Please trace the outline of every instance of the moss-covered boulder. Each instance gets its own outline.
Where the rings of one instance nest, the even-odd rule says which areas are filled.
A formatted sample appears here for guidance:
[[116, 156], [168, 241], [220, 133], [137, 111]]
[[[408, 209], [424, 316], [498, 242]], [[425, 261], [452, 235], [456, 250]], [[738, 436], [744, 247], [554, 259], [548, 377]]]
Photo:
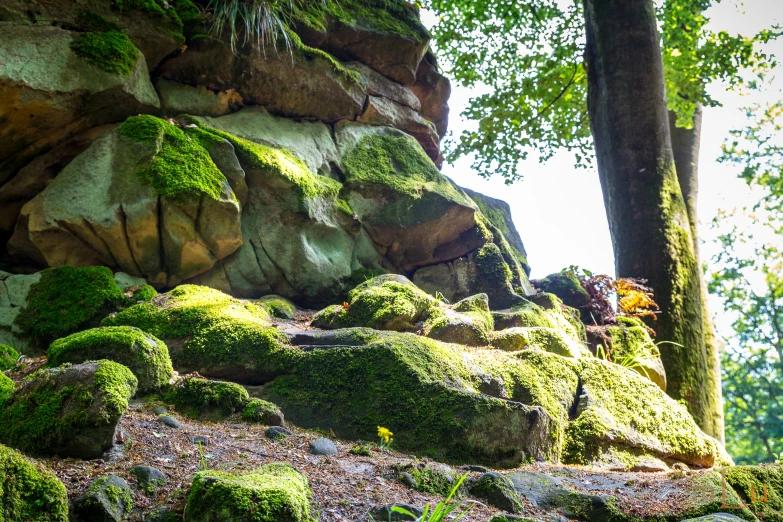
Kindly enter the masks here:
[[647, 328], [641, 320], [636, 318], [619, 316], [616, 324], [591, 327], [589, 337], [590, 343], [594, 350], [602, 349], [613, 361], [623, 364], [649, 379], [665, 391], [667, 383], [666, 378], [666, 372], [662, 362], [659, 350], [649, 333]]
[[490, 343], [493, 326], [492, 316], [489, 310], [488, 298], [486, 294], [479, 294], [456, 303], [453, 307], [442, 304], [440, 306], [431, 308], [422, 327], [422, 334], [428, 337], [446, 342], [450, 342], [468, 346], [485, 346]]
[[275, 426], [282, 426], [284, 423], [284, 416], [282, 411], [273, 403], [260, 399], [249, 399], [249, 401], [242, 412], [242, 419], [249, 422], [254, 422], [266, 425]]
[[532, 282], [537, 289], [543, 292], [553, 294], [559, 298], [568, 306], [582, 310], [586, 310], [591, 302], [590, 295], [581, 283], [574, 271], [570, 270], [564, 270], [562, 272], [551, 274], [541, 279], [537, 279]]
[[480, 476], [469, 484], [469, 490], [472, 495], [483, 500], [494, 507], [513, 513], [517, 513], [521, 512], [523, 507], [520, 495], [516, 491], [512, 482], [509, 478], [502, 474], [497, 472], [487, 472]]
[[15, 383], [3, 373], [0, 371], [0, 405], [5, 401], [12, 395], [15, 390]]
[[289, 300], [283, 297], [275, 295], [263, 296], [259, 301], [269, 312], [271, 316], [282, 319], [294, 319], [297, 308], [295, 304]]
[[47, 346], [56, 339], [98, 324], [103, 317], [123, 306], [126, 302], [125, 297], [113, 277], [111, 270], [103, 266], [86, 267], [60, 266], [40, 272], [40, 279], [30, 286], [26, 301], [15, 321], [20, 330], [31, 337], [42, 346]]
[[541, 294], [534, 297], [537, 301], [527, 300], [504, 311], [493, 312], [494, 325], [496, 330], [502, 330], [517, 327], [545, 327], [559, 330], [579, 343], [585, 343], [584, 326], [579, 319], [571, 314], [569, 308], [564, 306], [558, 298], [550, 294]]
[[373, 278], [360, 284], [349, 293], [347, 305], [336, 305], [326, 308], [315, 315], [312, 322], [313, 326], [330, 329], [352, 327], [367, 327], [379, 330], [410, 331], [418, 329], [417, 323], [422, 321], [429, 310], [437, 305], [437, 301], [419, 289], [404, 276], [389, 274]]
[[73, 502], [75, 519], [82, 521], [109, 522], [121, 522], [129, 517], [133, 508], [134, 502], [133, 492], [125, 480], [115, 475], [107, 475], [94, 480], [85, 492]]
[[213, 420], [225, 418], [242, 411], [249, 401], [249, 396], [246, 389], [234, 383], [219, 381], [213, 381], [196, 377], [188, 377], [177, 382], [173, 389], [171, 397], [178, 410], [192, 417]]
[[166, 342], [174, 367], [181, 372], [195, 371], [207, 377], [222, 378], [249, 384], [261, 384], [291, 369], [302, 352], [290, 346], [285, 335], [271, 325], [271, 316], [265, 307], [255, 302], [239, 300], [219, 291], [197, 285], [181, 285], [171, 291], [160, 295], [151, 301], [135, 305], [103, 321], [103, 326], [134, 326]]
[[128, 367], [138, 379], [138, 392], [143, 393], [155, 392], [166, 386], [174, 374], [166, 345], [158, 339], [136, 328], [123, 326], [121, 327], [102, 327], [79, 332], [53, 342], [47, 353], [49, 366], [58, 366], [68, 362], [76, 364], [94, 360], [105, 359], [114, 361]]
[[[516, 464], [527, 458], [555, 459], [558, 452], [556, 422], [542, 407], [529, 405], [543, 402], [505, 400], [477, 392], [480, 379], [478, 365], [484, 354], [476, 354], [475, 359], [456, 345], [447, 344], [408, 333], [379, 332], [378, 339], [358, 347], [335, 347], [313, 350], [298, 361], [296, 372], [279, 377], [265, 386], [263, 393], [266, 398], [281, 406], [290, 422], [303, 427], [329, 429], [341, 437], [364, 440], [374, 439], [379, 425], [393, 430], [398, 446], [428, 455], [461, 461]], [[511, 365], [509, 357], [497, 363], [502, 368]]]
[[76, 365], [67, 365], [51, 369], [43, 369], [26, 378], [11, 396], [0, 402], [0, 442], [28, 453], [54, 455], [87, 459], [98, 457], [113, 444], [115, 430], [118, 422], [128, 406], [128, 401], [136, 392], [138, 381], [128, 368], [114, 362], [104, 360]]
[[723, 474], [725, 480], [737, 493], [750, 510], [761, 520], [778, 522], [783, 520], [783, 464], [773, 464], [758, 466], [740, 466], [726, 468]]
[[287, 463], [271, 463], [249, 472], [228, 473], [210, 470], [198, 472], [193, 480], [185, 511], [185, 519], [189, 522], [215, 522], [220, 521], [243, 522], [308, 522], [312, 520], [311, 514], [309, 485], [306, 477]]
[[708, 467], [730, 463], [716, 440], [704, 434], [684, 407], [669, 397], [653, 383], [622, 366], [598, 359], [581, 359], [579, 368], [580, 392], [575, 408], [576, 419], [567, 426], [564, 459], [568, 462], [586, 464], [620, 460], [629, 470], [635, 466], [639, 458], [647, 456], [675, 460], [702, 467]]
[[586, 346], [578, 342], [559, 329], [547, 327], [515, 327], [496, 332], [492, 341], [492, 345], [499, 349], [512, 352], [529, 348], [539, 348], [545, 351], [568, 357], [577, 358], [593, 356]]
[[4, 344], [0, 344], [0, 372], [13, 368], [16, 364], [19, 358], [19, 353], [12, 347]]
[[66, 489], [60, 480], [46, 467], [5, 446], [0, 445], [0, 520], [9, 521], [52, 522], [66, 522], [68, 518], [68, 501]]

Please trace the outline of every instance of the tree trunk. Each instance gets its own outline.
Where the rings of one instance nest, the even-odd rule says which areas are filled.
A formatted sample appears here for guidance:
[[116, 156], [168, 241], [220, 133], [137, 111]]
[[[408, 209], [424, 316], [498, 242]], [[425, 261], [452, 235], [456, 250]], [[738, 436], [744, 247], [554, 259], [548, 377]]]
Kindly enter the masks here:
[[709, 434], [722, 438], [722, 415], [719, 374], [705, 342], [702, 287], [687, 208], [678, 182], [671, 142], [666, 104], [662, 61], [653, 0], [584, 0], [586, 25], [586, 58], [588, 69], [588, 106], [599, 172], [613, 245], [617, 276], [646, 279], [655, 291], [655, 299], [662, 310], [654, 324], [658, 341], [669, 341], [659, 346], [667, 375], [669, 395], [677, 399], [684, 399], [699, 425]]
[[[668, 115], [672, 147], [676, 170], [679, 183], [685, 203], [689, 219], [695, 259], [698, 266], [701, 266], [699, 245], [697, 204], [699, 183], [699, 158], [703, 111], [702, 105], [698, 104], [694, 114], [692, 129], [687, 129], [676, 126], [677, 115], [670, 111]], [[699, 274], [702, 291], [702, 318], [704, 331], [705, 351], [711, 355], [714, 374], [720, 379], [720, 356], [721, 342], [716, 335], [711, 315], [708, 310], [706, 298], [708, 294], [703, 273], [700, 269]], [[716, 432], [721, 434], [716, 436], [723, 444], [723, 416], [714, 419]], [[722, 391], [718, 380], [719, 405], [722, 404]]]

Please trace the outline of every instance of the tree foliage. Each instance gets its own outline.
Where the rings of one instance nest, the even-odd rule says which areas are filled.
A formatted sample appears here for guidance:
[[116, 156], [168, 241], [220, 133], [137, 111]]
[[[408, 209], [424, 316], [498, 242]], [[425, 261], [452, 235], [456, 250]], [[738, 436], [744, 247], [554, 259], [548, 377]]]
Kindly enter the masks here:
[[758, 106], [746, 110], [750, 122], [746, 128], [733, 131], [731, 140], [726, 143], [721, 160], [742, 167], [740, 177], [759, 192], [760, 200], [754, 207], [738, 212], [722, 212], [713, 223], [718, 228], [721, 251], [713, 260], [715, 266], [709, 286], [711, 292], [719, 296], [726, 311], [732, 318], [732, 334], [727, 340], [727, 347], [722, 358], [726, 423], [733, 436], [727, 440], [729, 450], [738, 462], [775, 461], [783, 450], [783, 394], [780, 384], [783, 380], [783, 175], [783, 140], [779, 136], [783, 106], [779, 103], [768, 106]]
[[[509, 184], [520, 179], [519, 164], [533, 151], [542, 163], [549, 160], [560, 150], [573, 151], [577, 166], [587, 167], [593, 155], [586, 102], [587, 82], [584, 64], [584, 24], [581, 0], [530, 0], [522, 2], [496, 2], [492, 0], [430, 0], [427, 4], [439, 17], [434, 30], [439, 54], [444, 60], [448, 74], [461, 85], [481, 88], [486, 92], [472, 98], [463, 116], [478, 123], [476, 128], [467, 130], [447, 143], [449, 161], [453, 162], [462, 157], [472, 157], [473, 169], [485, 177], [500, 173]], [[723, 80], [731, 89], [741, 85], [755, 87], [766, 71], [775, 65], [774, 60], [765, 54], [759, 45], [778, 35], [771, 30], [764, 30], [752, 38], [709, 30], [705, 13], [713, 0], [665, 0], [658, 9], [666, 79], [668, 106], [677, 116], [677, 126], [690, 127], [697, 104], [709, 106], [720, 104], [707, 93], [707, 84]]]

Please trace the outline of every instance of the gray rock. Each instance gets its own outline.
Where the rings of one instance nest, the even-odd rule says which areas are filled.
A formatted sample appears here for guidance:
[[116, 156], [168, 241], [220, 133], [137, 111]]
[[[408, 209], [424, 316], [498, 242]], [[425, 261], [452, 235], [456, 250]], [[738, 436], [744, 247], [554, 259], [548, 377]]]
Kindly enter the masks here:
[[399, 476], [401, 482], [412, 489], [416, 489], [418, 484], [415, 478], [410, 473], [406, 472], [401, 472]]
[[[377, 522], [396, 521], [416, 521], [423, 513], [423, 509], [407, 504], [390, 504], [386, 505], [375, 506], [369, 510], [371, 515]], [[416, 516], [412, 516], [405, 514], [391, 511], [393, 507], [399, 507], [414, 514]]]
[[152, 413], [158, 415], [165, 415], [169, 412], [168, 411], [167, 407], [161, 405], [157, 405], [159, 406], [155, 406], [152, 410]]
[[108, 475], [94, 480], [85, 493], [74, 501], [73, 510], [78, 520], [85, 522], [121, 522], [127, 518], [133, 508], [133, 493], [125, 480], [115, 475]]
[[311, 454], [318, 455], [333, 456], [337, 454], [338, 452], [337, 448], [333, 442], [329, 439], [325, 438], [320, 438], [310, 443], [309, 447], [309, 451]]
[[265, 430], [265, 436], [270, 439], [275, 440], [283, 439], [289, 437], [293, 435], [293, 433], [287, 429], [281, 426], [271, 426]]
[[476, 472], [478, 472], [485, 473], [490, 471], [487, 467], [478, 465], [467, 465], [462, 468], [463, 469], [467, 471]]
[[514, 485], [511, 480], [501, 473], [495, 472], [487, 472], [474, 481], [469, 486], [469, 490], [471, 494], [486, 501], [490, 505], [508, 512], [517, 513], [521, 512], [523, 506], [521, 500], [519, 493], [514, 489]]
[[171, 416], [167, 415], [163, 415], [158, 418], [158, 422], [169, 427], [178, 429], [182, 429], [182, 425], [178, 420]]
[[153, 467], [142, 465], [138, 465], [130, 468], [129, 473], [137, 478], [138, 488], [149, 494], [153, 492], [157, 489], [166, 485], [168, 481], [167, 477], [159, 470]]

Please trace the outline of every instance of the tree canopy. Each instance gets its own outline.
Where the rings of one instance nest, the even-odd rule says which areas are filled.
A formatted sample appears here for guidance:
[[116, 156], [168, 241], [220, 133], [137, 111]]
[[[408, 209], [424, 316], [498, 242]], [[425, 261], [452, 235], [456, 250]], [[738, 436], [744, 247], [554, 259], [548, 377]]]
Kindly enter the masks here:
[[[495, 2], [491, 0], [430, 0], [428, 5], [439, 17], [434, 30], [439, 54], [450, 77], [460, 84], [469, 87], [484, 86], [488, 92], [472, 97], [463, 116], [478, 123], [477, 128], [466, 131], [447, 142], [449, 162], [453, 162], [462, 157], [472, 157], [472, 168], [485, 178], [499, 173], [509, 183], [520, 180], [519, 163], [533, 151], [542, 163], [552, 158], [558, 150], [574, 152], [577, 166], [587, 167], [593, 155], [587, 108], [587, 77], [584, 64], [584, 22], [582, 1], [532, 0], [524, 2]], [[697, 105], [715, 106], [720, 104], [706, 90], [710, 82], [722, 81], [732, 88], [742, 85], [754, 88], [775, 63], [759, 46], [778, 35], [774, 30], [763, 30], [752, 38], [709, 29], [706, 11], [712, 0], [665, 0], [657, 9], [665, 72], [668, 108], [676, 114], [678, 127], [690, 127]]]

